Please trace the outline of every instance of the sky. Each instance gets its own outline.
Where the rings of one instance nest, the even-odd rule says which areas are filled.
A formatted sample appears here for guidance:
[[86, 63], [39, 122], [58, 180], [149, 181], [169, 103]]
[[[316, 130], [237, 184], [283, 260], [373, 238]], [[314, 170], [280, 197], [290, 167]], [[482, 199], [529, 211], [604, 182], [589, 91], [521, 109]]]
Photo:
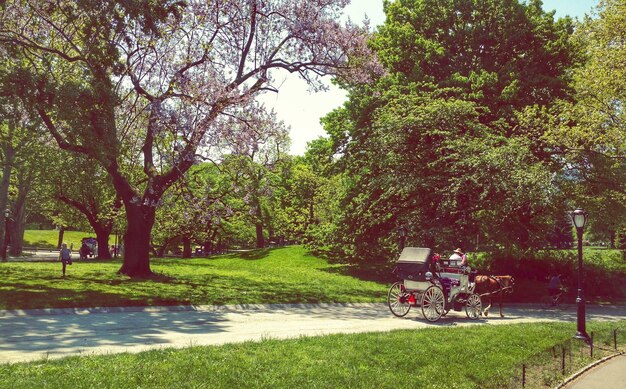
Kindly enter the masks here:
[[[278, 119], [283, 121], [290, 128], [291, 146], [290, 155], [302, 155], [306, 149], [306, 143], [326, 134], [320, 123], [320, 118], [343, 104], [346, 98], [346, 93], [333, 85], [328, 78], [329, 91], [309, 93], [307, 83], [294, 75], [280, 75], [282, 82], [279, 86], [279, 92], [267, 95], [261, 100], [269, 107], [275, 110]], [[384, 23], [385, 18], [382, 8], [383, 0], [353, 0], [345, 10], [346, 15], [356, 23], [360, 23], [366, 14], [370, 21], [370, 25], [374, 27]], [[599, 0], [543, 0], [543, 9], [547, 11], [555, 10], [557, 18], [567, 15], [579, 19], [592, 10]]]

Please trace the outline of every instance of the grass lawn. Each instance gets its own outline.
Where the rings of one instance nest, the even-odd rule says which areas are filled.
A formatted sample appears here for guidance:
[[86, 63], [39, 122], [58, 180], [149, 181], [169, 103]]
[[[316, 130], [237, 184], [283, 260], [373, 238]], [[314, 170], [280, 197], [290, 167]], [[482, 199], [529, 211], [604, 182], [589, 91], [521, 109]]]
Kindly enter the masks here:
[[[55, 248], [57, 247], [59, 231], [55, 230], [26, 230], [24, 233], [24, 246], [27, 247], [50, 248]], [[64, 233], [63, 242], [67, 244], [69, 248], [72, 243], [75, 250], [79, 249], [81, 244], [81, 240], [86, 237], [95, 237], [95, 233], [91, 232], [71, 231], [65, 231]]]
[[121, 265], [121, 261], [75, 261], [72, 266], [68, 266], [67, 277], [61, 277], [61, 264], [57, 262], [16, 262], [0, 263], [0, 309], [17, 309], [67, 307], [176, 305], [275, 303], [362, 302], [385, 301], [389, 284], [364, 281], [345, 275], [345, 265], [328, 264], [325, 260], [310, 255], [300, 245], [206, 258], [180, 259], [152, 259], [151, 268], [159, 275], [151, 279], [137, 280], [115, 274]]
[[[99, 356], [85, 356], [0, 366], [0, 387], [7, 388], [220, 388], [246, 387], [257, 388], [492, 388], [521, 387], [522, 364], [527, 366], [526, 388], [553, 387], [562, 379], [591, 361], [582, 342], [570, 340], [576, 324], [552, 323], [533, 324], [435, 328], [420, 330], [404, 330], [381, 333], [334, 335], [286, 340], [266, 340], [261, 342], [150, 351], [137, 354], [123, 354]], [[570, 345], [572, 358], [567, 359], [567, 375], [562, 375], [558, 348], [560, 344]], [[626, 322], [592, 324], [587, 329], [608, 332], [616, 328], [626, 329]], [[624, 345], [626, 337], [620, 330], [620, 345]]]
[[[527, 387], [554, 387], [561, 378], [558, 345], [567, 343], [579, 347], [581, 342], [570, 342], [575, 329], [575, 323], [538, 323], [534, 324], [460, 327], [440, 326], [424, 330], [314, 337], [289, 340], [268, 340], [231, 345], [158, 350], [141, 353], [75, 357], [26, 363], [0, 365], [0, 388], [122, 388], [131, 387], [154, 388], [298, 387], [419, 388], [487, 388], [520, 387], [522, 364], [528, 365]], [[360, 280], [346, 275], [347, 268], [310, 255], [300, 245], [206, 258], [182, 259], [153, 259], [151, 268], [159, 275], [151, 279], [135, 280], [116, 274], [121, 261], [99, 261], [75, 262], [68, 270], [68, 277], [62, 279], [60, 262], [16, 262], [0, 263], [0, 309], [188, 304], [216, 304], [385, 301], [388, 284]], [[620, 344], [626, 344], [626, 322], [600, 323], [588, 323], [587, 329], [606, 338], [612, 329], [619, 328]], [[590, 362], [586, 348], [570, 351], [571, 372]]]

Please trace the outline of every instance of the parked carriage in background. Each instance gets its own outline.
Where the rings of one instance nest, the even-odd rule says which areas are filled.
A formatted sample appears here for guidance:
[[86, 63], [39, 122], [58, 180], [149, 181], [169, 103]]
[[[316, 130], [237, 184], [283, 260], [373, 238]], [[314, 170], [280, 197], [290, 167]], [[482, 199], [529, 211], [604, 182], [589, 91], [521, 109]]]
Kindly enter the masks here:
[[80, 259], [83, 260], [97, 255], [97, 242], [96, 238], [90, 237], [86, 237], [81, 240], [81, 246], [79, 250]]
[[474, 284], [469, 280], [474, 276], [454, 261], [437, 259], [430, 248], [405, 247], [402, 252], [396, 264], [394, 272], [402, 280], [393, 284], [388, 293], [388, 305], [391, 311], [395, 316], [402, 317], [406, 315], [412, 307], [420, 307], [423, 317], [427, 320], [433, 322], [437, 321], [451, 310], [460, 311], [464, 308], [467, 316], [471, 319], [478, 319], [481, 314], [482, 305], [480, 296], [474, 292]]

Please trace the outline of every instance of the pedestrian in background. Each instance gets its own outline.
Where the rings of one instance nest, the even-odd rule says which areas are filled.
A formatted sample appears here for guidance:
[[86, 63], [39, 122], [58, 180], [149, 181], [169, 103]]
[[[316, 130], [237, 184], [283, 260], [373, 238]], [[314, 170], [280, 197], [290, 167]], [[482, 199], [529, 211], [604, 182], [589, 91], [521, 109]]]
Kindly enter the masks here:
[[71, 250], [67, 248], [67, 244], [63, 243], [62, 248], [59, 255], [59, 259], [62, 263], [62, 269], [63, 277], [65, 277], [66, 273], [66, 266], [72, 264], [71, 255]]

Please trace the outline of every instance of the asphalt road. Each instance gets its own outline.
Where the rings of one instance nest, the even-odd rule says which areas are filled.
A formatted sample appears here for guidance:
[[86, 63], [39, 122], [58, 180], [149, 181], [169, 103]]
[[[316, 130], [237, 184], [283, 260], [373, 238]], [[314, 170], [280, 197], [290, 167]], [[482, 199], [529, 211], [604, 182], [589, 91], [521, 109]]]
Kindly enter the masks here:
[[[9, 363], [67, 356], [125, 352], [134, 352], [163, 347], [186, 347], [192, 345], [212, 345], [270, 338], [278, 339], [339, 333], [351, 333], [452, 326], [487, 325], [544, 321], [576, 321], [576, 311], [574, 306], [564, 311], [545, 311], [537, 307], [522, 305], [505, 306], [505, 317], [492, 316], [474, 321], [467, 318], [464, 312], [451, 312], [436, 323], [429, 323], [423, 319], [419, 310], [413, 308], [405, 318], [393, 317], [385, 304], [325, 304], [313, 305], [301, 304], [296, 305], [205, 306], [193, 307], [102, 308], [86, 309], [15, 311], [0, 311], [0, 363]], [[626, 319], [626, 306], [587, 306], [588, 321]]]

